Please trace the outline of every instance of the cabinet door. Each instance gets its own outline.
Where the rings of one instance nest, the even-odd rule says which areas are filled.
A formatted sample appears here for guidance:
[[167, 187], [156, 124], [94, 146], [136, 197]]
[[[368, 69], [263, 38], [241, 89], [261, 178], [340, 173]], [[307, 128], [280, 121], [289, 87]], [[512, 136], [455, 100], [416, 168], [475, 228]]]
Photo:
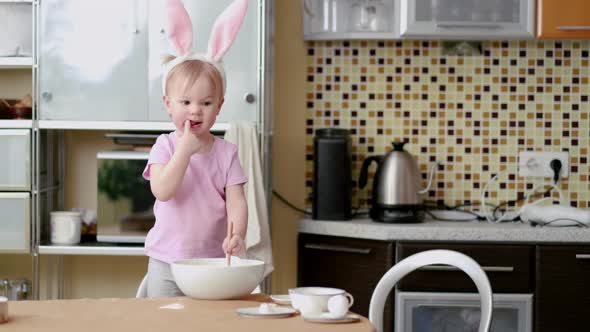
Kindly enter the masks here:
[[0, 1], [0, 21], [3, 27], [0, 31], [0, 57], [32, 57], [32, 11], [32, 3], [9, 1]]
[[[405, 242], [398, 245], [397, 256], [397, 261], [416, 253], [428, 250], [439, 249], [446, 249], [460, 252], [474, 259], [486, 272], [494, 292], [507, 293], [532, 293], [534, 289], [533, 281], [534, 247], [523, 245], [498, 245], [464, 244], [426, 243], [413, 243]], [[455, 268], [446, 266], [428, 266], [420, 269], [403, 278], [399, 283], [399, 290], [408, 291], [478, 292], [472, 280], [463, 272]]]
[[528, 38], [534, 38], [534, 0], [400, 0], [401, 22], [400, 35], [405, 38], [436, 38], [459, 39], [490, 39], [499, 38], [503, 39]]
[[537, 270], [535, 310], [535, 324], [537, 332], [586, 331], [587, 319], [590, 315], [590, 293], [588, 285], [590, 278], [590, 246], [538, 246], [537, 251]]
[[118, 0], [83, 1], [75, 0], [44, 0], [40, 2], [39, 31], [39, 108], [41, 120], [101, 120], [105, 121], [130, 120], [147, 120], [147, 45], [148, 41], [147, 22], [147, 1], [137, 0], [122, 1]]
[[[298, 286], [310, 286], [333, 287], [343, 289], [353, 295], [354, 301], [351, 311], [367, 316], [371, 297], [374, 289], [380, 279], [389, 269], [393, 265], [394, 249], [393, 242], [355, 239], [315, 235], [301, 233], [299, 239]], [[387, 302], [384, 315], [385, 327], [391, 327], [393, 316], [393, 304], [394, 294], [393, 289]], [[392, 332], [392, 328], [386, 330]]]
[[560, 39], [571, 38], [590, 38], [590, 1], [586, 0], [569, 0], [565, 2], [560, 0], [538, 0], [537, 23], [537, 34], [538, 38]]
[[0, 193], [0, 253], [28, 253], [30, 249], [30, 197], [29, 193]]
[[[242, 120], [257, 121], [257, 112], [260, 99], [258, 84], [259, 76], [261, 42], [259, 29], [260, 11], [259, 1], [249, 1], [247, 14], [232, 46], [223, 58], [223, 62], [227, 83], [224, 105], [217, 119], [217, 123], [227, 123], [233, 120]], [[169, 121], [169, 117], [165, 111], [162, 100], [161, 69], [161, 54], [171, 51], [166, 36], [164, 0], [150, 0], [149, 19], [150, 40], [149, 45], [149, 119], [159, 121]], [[211, 29], [216, 18], [233, 0], [218, 0], [216, 1], [185, 1], [184, 3], [193, 25], [193, 49], [198, 52], [206, 54]]]
[[10, 156], [0, 163], [0, 190], [11, 191], [26, 191], [30, 190], [31, 166], [31, 144], [30, 131], [27, 129], [0, 129], [0, 150], [4, 156]]
[[399, 39], [399, 7], [398, 0], [303, 0], [304, 40], [373, 39]]

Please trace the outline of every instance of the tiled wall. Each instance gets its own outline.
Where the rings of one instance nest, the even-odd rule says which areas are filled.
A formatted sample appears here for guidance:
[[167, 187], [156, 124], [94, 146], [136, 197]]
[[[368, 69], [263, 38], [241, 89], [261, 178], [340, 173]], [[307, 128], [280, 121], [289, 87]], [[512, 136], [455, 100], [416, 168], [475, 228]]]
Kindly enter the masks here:
[[352, 131], [353, 157], [353, 206], [367, 207], [371, 183], [361, 191], [356, 186], [361, 163], [367, 156], [385, 153], [391, 149], [390, 142], [396, 140], [407, 141], [406, 149], [416, 157], [424, 177], [432, 161], [443, 161], [437, 172], [433, 189], [425, 196], [425, 200], [442, 201], [450, 205], [479, 202], [482, 189], [494, 174], [502, 171], [497, 182], [491, 184], [487, 199], [493, 203], [513, 199], [524, 194], [544, 181], [524, 179], [518, 176], [518, 152], [525, 150], [550, 151], [570, 151], [570, 178], [561, 183], [561, 188], [572, 206], [590, 207], [589, 155], [590, 115], [590, 41], [503, 41], [483, 43], [483, 54], [479, 56], [443, 56], [439, 41], [334, 41], [329, 42], [309, 42], [308, 50], [306, 117], [307, 143], [306, 187], [311, 191], [313, 175], [313, 134], [315, 129], [327, 127], [347, 128]]

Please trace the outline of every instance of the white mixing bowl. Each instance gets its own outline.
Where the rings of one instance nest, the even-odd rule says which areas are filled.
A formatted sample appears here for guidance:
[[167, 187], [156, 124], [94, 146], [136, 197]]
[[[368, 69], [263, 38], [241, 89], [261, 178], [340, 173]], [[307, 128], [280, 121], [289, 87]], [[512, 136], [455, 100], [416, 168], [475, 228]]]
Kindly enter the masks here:
[[177, 261], [171, 264], [171, 271], [178, 286], [183, 293], [188, 296], [195, 299], [218, 300], [238, 298], [249, 294], [259, 285], [263, 278], [264, 268], [264, 261], [241, 259], [237, 257], [232, 257], [231, 266], [228, 267], [226, 258], [213, 258], [189, 259]]

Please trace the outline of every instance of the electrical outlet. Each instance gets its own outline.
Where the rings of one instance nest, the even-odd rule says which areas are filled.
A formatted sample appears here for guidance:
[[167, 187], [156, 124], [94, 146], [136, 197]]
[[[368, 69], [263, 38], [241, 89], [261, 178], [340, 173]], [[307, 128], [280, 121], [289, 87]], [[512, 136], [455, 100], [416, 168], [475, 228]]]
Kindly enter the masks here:
[[524, 177], [554, 177], [554, 172], [550, 165], [552, 160], [557, 159], [561, 161], [562, 165], [560, 172], [560, 178], [567, 178], [569, 174], [569, 152], [545, 152], [521, 151], [519, 154], [519, 176]]

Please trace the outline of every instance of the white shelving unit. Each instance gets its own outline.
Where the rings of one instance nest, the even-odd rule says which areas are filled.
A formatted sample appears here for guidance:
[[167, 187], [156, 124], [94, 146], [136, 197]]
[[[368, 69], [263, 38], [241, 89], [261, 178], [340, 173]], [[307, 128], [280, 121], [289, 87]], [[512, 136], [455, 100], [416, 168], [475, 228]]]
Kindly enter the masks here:
[[31, 69], [33, 65], [33, 58], [31, 57], [0, 57], [0, 69]]
[[[63, 262], [61, 256], [68, 255], [103, 256], [145, 256], [143, 245], [120, 245], [95, 242], [76, 245], [48, 245], [48, 211], [64, 209], [64, 191], [63, 180], [65, 176], [65, 167], [64, 130], [143, 131], [174, 131], [173, 123], [162, 118], [157, 121], [127, 121], [114, 117], [114, 121], [90, 121], [86, 117], [79, 120], [72, 119], [67, 121], [46, 119], [41, 120], [40, 111], [42, 94], [39, 88], [39, 69], [44, 67], [40, 62], [38, 45], [40, 36], [39, 23], [40, 0], [0, 0], [0, 4], [31, 4], [33, 34], [32, 57], [0, 57], [0, 70], [30, 70], [32, 83], [31, 91], [34, 101], [33, 105], [32, 120], [0, 120], [0, 129], [29, 129], [31, 137], [31, 163], [32, 167], [30, 195], [30, 244], [27, 252], [32, 256], [32, 299], [38, 299], [41, 279], [40, 255], [44, 255], [57, 258], [59, 263], [55, 272], [58, 282], [58, 291], [63, 282]], [[252, 104], [260, 108], [256, 121], [259, 127], [261, 156], [265, 170], [270, 170], [270, 156], [271, 122], [270, 111], [272, 103], [271, 84], [272, 53], [270, 47], [270, 31], [272, 24], [271, 2], [266, 0], [258, 0], [259, 6], [252, 6], [250, 10], [258, 11], [262, 19], [257, 24], [259, 35], [258, 47], [265, 52], [260, 52], [256, 72], [256, 86], [261, 89], [260, 94], [256, 97], [259, 102]], [[221, 120], [213, 126], [212, 131], [223, 132], [229, 129], [229, 118]], [[267, 193], [270, 192], [270, 171], [264, 174]], [[63, 297], [63, 288], [58, 293], [58, 297]], [[262, 284], [269, 287], [268, 279]]]
[[[40, 129], [44, 129], [91, 130], [123, 130], [146, 131], [172, 131], [175, 129], [172, 122], [156, 122], [152, 121], [148, 122], [134, 121], [72, 121], [50, 120], [39, 120], [38, 123]], [[229, 128], [229, 123], [215, 123], [211, 130], [214, 131], [224, 131]]]
[[93, 244], [81, 245], [39, 245], [39, 254], [54, 255], [98, 255], [121, 256], [145, 256], [143, 246], [126, 246], [106, 245], [102, 245], [99, 243], [91, 243]]
[[24, 129], [28, 129], [32, 128], [33, 124], [33, 120], [0, 120], [0, 128], [11, 129], [19, 129], [23, 128]]

